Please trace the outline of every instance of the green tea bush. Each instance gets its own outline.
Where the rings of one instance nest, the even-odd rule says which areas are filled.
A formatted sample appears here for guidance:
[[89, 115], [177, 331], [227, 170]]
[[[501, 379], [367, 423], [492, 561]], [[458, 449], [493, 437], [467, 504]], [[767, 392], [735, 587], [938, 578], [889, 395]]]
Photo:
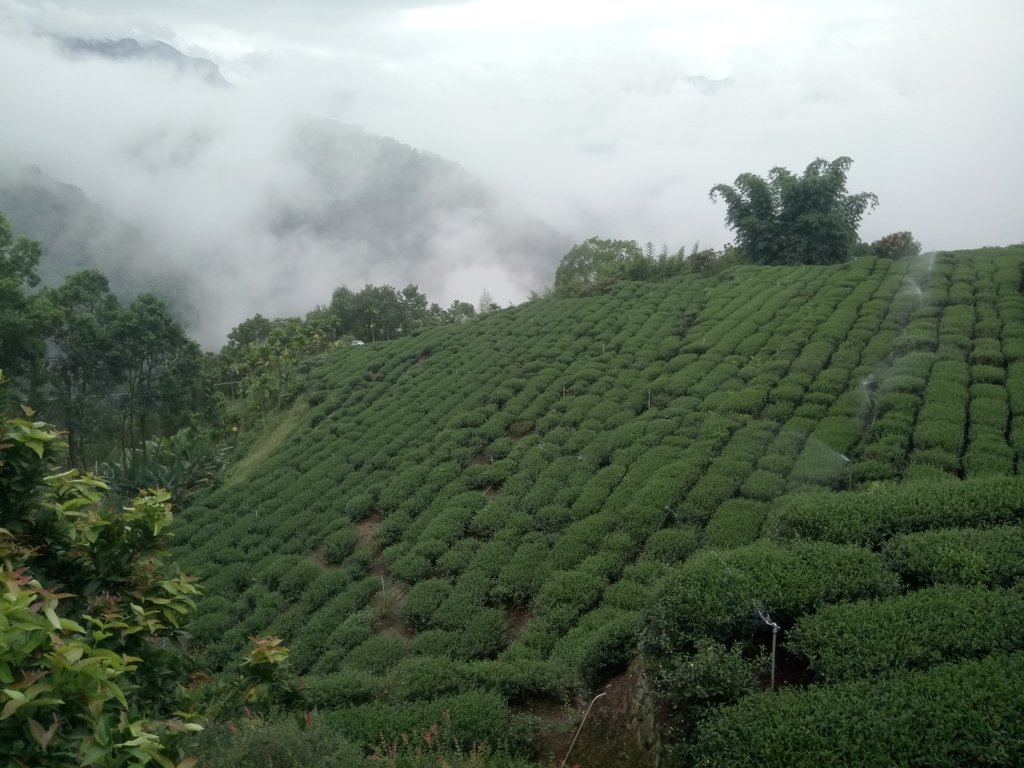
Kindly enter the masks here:
[[422, 740], [422, 735], [431, 731], [433, 726], [448, 719], [451, 740], [467, 750], [474, 745], [486, 745], [488, 752], [506, 752], [515, 755], [528, 756], [533, 754], [536, 734], [531, 722], [513, 714], [503, 699], [495, 693], [468, 692], [462, 694], [425, 701], [404, 702], [400, 704], [373, 703], [339, 710], [326, 711], [321, 714], [322, 723], [334, 732], [356, 743], [368, 745], [373, 744], [403, 743], [403, 738]]
[[780, 474], [762, 469], [755, 469], [747, 477], [739, 489], [739, 493], [746, 498], [761, 501], [769, 501], [785, 493], [786, 481]]
[[434, 613], [451, 592], [452, 586], [447, 580], [433, 578], [415, 583], [405, 595], [400, 611], [401, 619], [417, 631], [429, 628], [432, 622]]
[[808, 658], [812, 669], [825, 680], [831, 682], [871, 677], [902, 669], [926, 668], [945, 661], [982, 657], [997, 652], [1020, 650], [1024, 644], [1024, 593], [954, 585], [938, 585], [907, 594], [873, 600], [821, 607], [816, 613], [800, 618], [786, 638], [790, 649]]
[[410, 584], [417, 582], [428, 577], [432, 572], [432, 565], [429, 559], [418, 553], [409, 553], [389, 565], [391, 575], [400, 580]]
[[455, 541], [447, 551], [437, 558], [434, 569], [444, 576], [456, 576], [462, 573], [473, 559], [481, 544], [477, 539], [467, 537]]
[[377, 696], [381, 687], [379, 679], [368, 672], [357, 670], [345, 670], [323, 675], [307, 675], [303, 677], [302, 701], [308, 706], [323, 709], [331, 709], [367, 703]]
[[555, 646], [552, 653], [552, 660], [571, 670], [578, 679], [589, 685], [597, 684], [610, 670], [626, 665], [635, 654], [644, 624], [643, 614], [635, 610], [624, 610], [603, 606], [585, 615]]
[[973, 425], [968, 445], [963, 457], [963, 469], [965, 478], [977, 478], [1012, 475], [1014, 471], [1014, 451], [1006, 442], [1001, 433], [983, 432], [979, 429], [975, 430]]
[[369, 638], [351, 650], [346, 659], [346, 665], [351, 668], [365, 671], [380, 675], [384, 674], [409, 653], [408, 643], [404, 638], [391, 634], [384, 634]]
[[503, 611], [493, 608], [480, 608], [468, 619], [458, 632], [456, 645], [452, 649], [457, 658], [469, 660], [491, 658], [504, 648], [508, 640], [506, 615]]
[[336, 768], [340, 765], [355, 766], [363, 764], [363, 754], [360, 748], [316, 719], [309, 725], [299, 725], [298, 718], [281, 716], [273, 719], [246, 718], [236, 722], [217, 722], [209, 724], [200, 736], [194, 756], [200, 764], [225, 768], [250, 768], [257, 765], [266, 768]]
[[770, 612], [775, 620], [785, 625], [804, 613], [833, 602], [893, 594], [898, 586], [897, 576], [887, 569], [882, 556], [860, 548], [822, 543], [801, 542], [786, 545], [761, 540], [752, 544], [730, 550], [702, 550], [671, 572], [663, 581], [649, 614], [646, 644], [661, 654], [693, 648], [693, 643], [704, 637], [725, 641], [748, 636], [755, 630], [758, 606]]
[[[969, 360], [972, 365], [988, 365], [1002, 368], [1005, 364], [1005, 361], [999, 341], [995, 338], [981, 338], [975, 337], [974, 342], [973, 349], [969, 356]], [[977, 328], [975, 333], [981, 336], [981, 329]]]
[[605, 590], [602, 606], [628, 610], [641, 610], [645, 609], [653, 596], [652, 592], [648, 586], [628, 578], [621, 578]]
[[[925, 408], [922, 412], [922, 417], [914, 430], [914, 442], [917, 447], [923, 449], [940, 449], [957, 457], [963, 445], [964, 437], [964, 419], [946, 418], [929, 418]], [[956, 415], [954, 411], [949, 415]]]
[[598, 549], [605, 535], [615, 527], [615, 516], [602, 513], [590, 516], [571, 525], [556, 542], [551, 552], [551, 562], [554, 567], [565, 570], [573, 568]]
[[541, 616], [558, 611], [560, 616], [565, 615], [574, 620], [597, 603], [607, 583], [605, 579], [591, 573], [576, 571], [556, 571], [545, 583], [534, 599], [533, 604], [536, 615]]
[[570, 676], [563, 665], [547, 661], [520, 659], [513, 662], [501, 660], [494, 660], [469, 662], [463, 665], [463, 675], [467, 687], [496, 692], [511, 703], [519, 703], [536, 696], [557, 698], [567, 694], [571, 684]]
[[876, 546], [893, 535], [944, 527], [994, 525], [1018, 521], [1024, 513], [1024, 478], [987, 477], [976, 480], [887, 485], [855, 493], [810, 494], [783, 498], [771, 510], [765, 526], [766, 533], [777, 540], [808, 539]]
[[763, 503], [742, 499], [734, 499], [723, 503], [713, 515], [703, 533], [702, 545], [706, 547], [725, 549], [746, 545], [758, 538], [761, 526], [767, 510]]
[[324, 538], [322, 546], [324, 560], [330, 564], [340, 564], [352, 553], [358, 542], [358, 533], [354, 527], [347, 527], [336, 530]]
[[395, 702], [433, 699], [458, 692], [462, 682], [462, 664], [446, 658], [427, 656], [409, 656], [402, 659], [390, 670], [385, 683], [388, 699]]
[[758, 656], [752, 659], [745, 657], [741, 643], [729, 647], [710, 640], [700, 640], [692, 652], [671, 654], [664, 656], [644, 656], [644, 666], [653, 678], [665, 721], [666, 735], [678, 744], [684, 744], [692, 739], [692, 733], [699, 720], [712, 708], [734, 703], [758, 690], [762, 661]]
[[940, 473], [955, 477], [959, 470], [960, 462], [956, 454], [939, 448], [922, 448], [914, 451], [911, 455], [911, 463], [905, 474], [905, 480], [913, 481], [912, 473], [916, 470], [914, 465], [922, 465], [939, 470]]
[[681, 562], [690, 556], [699, 546], [699, 532], [693, 525], [680, 525], [657, 531], [649, 537], [644, 547], [642, 559], [670, 565]]
[[1017, 715], [1024, 707], [1024, 653], [937, 666], [925, 672], [907, 671], [880, 680], [868, 679], [806, 689], [792, 688], [754, 694], [733, 705], [712, 712], [699, 728], [694, 757], [696, 765], [720, 768], [757, 765], [763, 768], [817, 768], [827, 764], [869, 766], [916, 765], [955, 768], [966, 765], [1016, 766], [1024, 759], [1024, 722]]
[[975, 383], [1001, 385], [1005, 383], [1006, 379], [1006, 369], [1000, 366], [989, 365], [985, 364], [973, 364], [970, 369], [971, 381]]

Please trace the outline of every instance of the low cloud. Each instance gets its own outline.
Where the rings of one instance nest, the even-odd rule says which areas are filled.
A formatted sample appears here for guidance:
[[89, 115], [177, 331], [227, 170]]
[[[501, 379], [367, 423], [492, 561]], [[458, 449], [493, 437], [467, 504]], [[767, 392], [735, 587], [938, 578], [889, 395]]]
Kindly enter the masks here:
[[[881, 206], [861, 226], [867, 240], [907, 228], [930, 250], [1020, 242], [1024, 157], [1016, 134], [1024, 118], [1024, 103], [1014, 97], [1017, 74], [1024, 69], [1024, 8], [1009, 0], [969, 8], [949, 1], [807, 6], [804, 2], [664, 2], [561, 4], [488, 0], [447, 5], [426, 2], [354, 3], [135, 3], [129, 19], [114, 2], [51, 3], [43, 6], [0, 0], [0, 20], [8, 31], [0, 47], [3, 78], [0, 95], [8, 116], [0, 130], [0, 169], [32, 163], [55, 178], [75, 185], [117, 215], [145, 227], [155, 247], [149, 258], [173, 264], [211, 291], [203, 299], [211, 339], [251, 313], [301, 312], [327, 300], [337, 284], [418, 282], [433, 300], [476, 299], [485, 287], [500, 303], [519, 300], [551, 279], [536, 251], [543, 236], [531, 235], [493, 251], [495, 232], [540, 219], [577, 241], [593, 235], [686, 246], [721, 246], [732, 238], [723, 225], [723, 210], [706, 199], [711, 186], [747, 171], [764, 174], [776, 164], [798, 171], [816, 157], [852, 156], [849, 190], [877, 192]], [[285, 227], [267, 202], [325, 217], [324, 201], [352, 200], [337, 188], [326, 194], [295, 155], [294, 131], [311, 116], [357, 126], [455, 161], [490, 187], [473, 193], [489, 202], [461, 207], [452, 202], [474, 186], [460, 176], [441, 174], [445, 188], [434, 192], [448, 201], [409, 252], [381, 254], [377, 243], [311, 227]], [[214, 59], [235, 88], [215, 90], [155, 64], [66, 59], [39, 31], [84, 37], [136, 36], [165, 40], [189, 54]], [[375, 167], [350, 156], [337, 181], [355, 184]]]

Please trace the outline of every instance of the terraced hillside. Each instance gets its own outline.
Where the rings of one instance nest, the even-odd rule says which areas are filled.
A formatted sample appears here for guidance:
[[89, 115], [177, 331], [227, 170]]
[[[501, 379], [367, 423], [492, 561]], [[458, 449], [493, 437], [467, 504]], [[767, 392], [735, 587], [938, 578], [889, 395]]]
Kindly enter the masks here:
[[[543, 300], [400, 340], [340, 351], [310, 372], [306, 394], [220, 488], [183, 512], [177, 557], [204, 577], [206, 593], [194, 636], [214, 665], [232, 665], [249, 634], [283, 635], [322, 721], [364, 746], [427, 726], [446, 709], [463, 744], [486, 740], [491, 750], [549, 761], [574, 723], [561, 704], [612, 691], [618, 707], [588, 739], [606, 765], [653, 763], [660, 747], [681, 761], [712, 765], [1018, 764], [1024, 757], [1024, 527], [1024, 296], [1021, 292], [1024, 247], [941, 254], [905, 262], [866, 258], [837, 267], [740, 267], [708, 279], [689, 275], [658, 283], [620, 283], [599, 297]], [[777, 692], [770, 689], [772, 624], [778, 625]], [[618, 729], [616, 747], [594, 746]]]

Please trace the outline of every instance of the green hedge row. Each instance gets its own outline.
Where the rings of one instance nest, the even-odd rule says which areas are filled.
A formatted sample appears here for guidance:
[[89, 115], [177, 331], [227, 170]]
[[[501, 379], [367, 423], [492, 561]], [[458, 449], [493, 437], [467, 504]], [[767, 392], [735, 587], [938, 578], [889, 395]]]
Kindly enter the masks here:
[[805, 494], [782, 498], [773, 508], [765, 524], [765, 532], [776, 540], [807, 539], [875, 547], [891, 536], [934, 528], [993, 525], [1015, 521], [1024, 517], [1024, 478], [1002, 477], [987, 478], [975, 480], [910, 483], [899, 485], [887, 485], [853, 493], [823, 493]]
[[418, 742], [434, 725], [446, 723], [452, 739], [466, 749], [476, 745], [485, 745], [488, 750], [523, 756], [531, 756], [536, 748], [536, 724], [530, 718], [512, 713], [504, 700], [495, 693], [469, 692], [454, 696], [436, 698], [430, 701], [415, 701], [396, 704], [373, 703], [321, 712], [321, 720], [324, 725], [358, 744], [383, 746], [408, 739]]
[[695, 765], [719, 768], [755, 766], [762, 768], [813, 768], [854, 765], [866, 768], [900, 766], [928, 766], [932, 768], [960, 768], [971, 764], [1010, 768], [1024, 761], [1024, 656], [1020, 653], [940, 666], [925, 672], [905, 672], [880, 680], [864, 680], [806, 689], [784, 689], [774, 694], [766, 692], [747, 697], [735, 705], [714, 711], [700, 726], [694, 757]]
[[790, 649], [808, 658], [812, 669], [823, 679], [830, 682], [872, 677], [907, 668], [926, 668], [945, 661], [980, 657], [994, 653], [1024, 649], [1024, 593], [1017, 590], [1006, 591], [956, 585], [940, 585], [901, 595], [872, 600], [826, 606], [798, 620], [785, 641]]
[[1024, 527], [1014, 525], [989, 528], [961, 528], [933, 530], [897, 536], [886, 543], [883, 552], [890, 567], [896, 571], [907, 584], [915, 587], [939, 584], [983, 585], [993, 587], [1009, 587], [1024, 579]]
[[897, 576], [887, 569], [881, 555], [860, 548], [823, 543], [802, 542], [784, 545], [760, 539], [753, 544], [729, 550], [701, 550], [671, 571], [663, 580], [649, 611], [646, 639], [647, 648], [656, 654], [670, 654], [691, 648], [696, 641], [705, 637], [727, 641], [751, 636], [759, 627], [758, 609], [767, 610], [779, 624], [788, 624], [801, 615], [829, 603], [894, 594], [899, 586]]

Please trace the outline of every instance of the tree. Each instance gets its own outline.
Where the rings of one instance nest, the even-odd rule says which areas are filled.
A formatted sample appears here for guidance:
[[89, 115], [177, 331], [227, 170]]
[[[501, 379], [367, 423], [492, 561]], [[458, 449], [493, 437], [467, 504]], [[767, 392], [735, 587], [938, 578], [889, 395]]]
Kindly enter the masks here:
[[45, 340], [42, 332], [45, 320], [41, 305], [25, 289], [37, 286], [40, 280], [37, 270], [41, 255], [40, 244], [22, 236], [14, 237], [9, 221], [0, 212], [0, 362], [6, 369], [9, 375], [20, 376], [36, 371], [45, 354]]
[[556, 272], [554, 290], [557, 295], [567, 296], [584, 294], [622, 277], [641, 279], [647, 275], [654, 262], [648, 262], [637, 242], [632, 240], [607, 240], [593, 237], [575, 246], [562, 258]]
[[482, 292], [479, 299], [477, 309], [477, 313], [482, 315], [490, 312], [500, 307], [494, 302], [494, 301], [489, 291], [485, 288]]
[[870, 244], [871, 252], [881, 258], [898, 259], [918, 256], [921, 252], [921, 245], [908, 230], [890, 234]]
[[734, 185], [718, 184], [709, 191], [712, 201], [722, 198], [727, 205], [726, 224], [736, 232], [736, 241], [746, 261], [758, 264], [832, 264], [850, 260], [859, 241], [857, 227], [866, 210], [877, 206], [877, 197], [871, 193], [846, 194], [846, 179], [852, 160], [846, 156], [830, 162], [820, 158], [808, 165], [802, 176], [795, 176], [783, 167], [773, 168], [766, 179], [751, 173], [740, 174]]
[[473, 304], [456, 299], [452, 303], [446, 311], [448, 321], [454, 323], [462, 323], [476, 315], [476, 309]]
[[111, 294], [107, 277], [95, 270], [86, 270], [67, 277], [61, 286], [44, 294], [50, 309], [47, 332], [52, 351], [47, 362], [47, 378], [53, 404], [51, 415], [67, 429], [70, 466], [82, 468], [87, 467], [86, 438], [93, 434], [106, 408], [106, 399], [118, 384], [113, 355], [114, 342], [110, 331], [120, 309], [119, 301]]
[[209, 408], [213, 400], [203, 374], [203, 355], [197, 344], [187, 337], [164, 303], [151, 294], [142, 294], [119, 312], [113, 325], [112, 339], [115, 347], [118, 370], [126, 391], [122, 414], [122, 452], [139, 445], [145, 446], [145, 439], [157, 433], [169, 434], [190, 423], [196, 413]]
[[163, 491], [145, 492], [127, 506], [105, 502], [106, 487], [99, 479], [75, 470], [56, 472], [65, 446], [56, 431], [46, 423], [0, 414], [0, 760], [4, 765], [46, 768], [69, 765], [186, 767], [194, 762], [182, 759], [183, 738], [197, 729], [183, 685], [189, 663], [180, 642], [179, 627], [193, 610], [198, 589], [190, 576], [169, 572], [164, 561], [165, 532], [172, 519], [169, 496]]

